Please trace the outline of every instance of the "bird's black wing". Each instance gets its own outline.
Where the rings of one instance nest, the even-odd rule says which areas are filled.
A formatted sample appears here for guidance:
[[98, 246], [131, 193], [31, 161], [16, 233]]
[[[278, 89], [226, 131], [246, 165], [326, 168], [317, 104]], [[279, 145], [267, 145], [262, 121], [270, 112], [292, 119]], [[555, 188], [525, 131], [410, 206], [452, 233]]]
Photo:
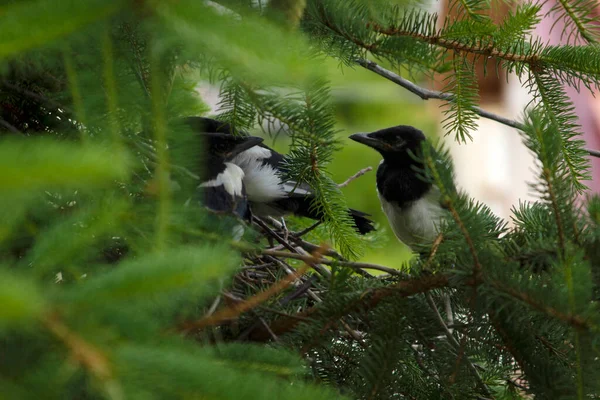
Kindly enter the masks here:
[[[283, 195], [265, 202], [254, 199], [250, 196], [249, 200], [253, 203], [253, 210], [258, 214], [273, 216], [278, 215], [292, 214], [317, 220], [322, 220], [324, 216], [320, 210], [311, 207], [314, 197], [312, 190], [308, 184], [285, 179], [286, 173], [285, 156], [262, 143], [256, 146], [265, 150], [258, 161], [258, 165], [269, 166], [270, 170], [277, 175], [275, 179], [279, 184]], [[248, 136], [246, 132], [236, 132], [231, 125], [221, 121], [203, 117], [190, 117], [185, 120], [194, 131], [206, 131], [233, 135]], [[349, 209], [348, 213], [354, 221], [356, 229], [360, 234], [365, 234], [374, 230], [373, 222], [368, 218], [368, 214], [357, 210]], [[246, 158], [240, 165], [247, 175], [247, 185], [253, 184], [248, 179], [253, 175], [249, 168], [256, 168], [256, 163], [252, 163]]]

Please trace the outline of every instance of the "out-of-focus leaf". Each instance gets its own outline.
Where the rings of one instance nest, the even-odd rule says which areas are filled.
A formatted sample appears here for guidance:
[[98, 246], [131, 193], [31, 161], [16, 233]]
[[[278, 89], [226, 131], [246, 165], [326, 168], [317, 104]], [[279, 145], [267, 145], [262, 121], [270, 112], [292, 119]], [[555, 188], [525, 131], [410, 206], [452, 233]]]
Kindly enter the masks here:
[[43, 45], [56, 39], [69, 34], [89, 24], [111, 15], [120, 9], [125, 2], [121, 0], [88, 0], [84, 1], [74, 0], [40, 0], [36, 1], [18, 1], [11, 5], [0, 8], [0, 59]]
[[249, 370], [286, 377], [300, 374], [304, 369], [303, 363], [301, 359], [297, 354], [281, 349], [269, 348], [264, 346], [236, 343], [230, 343], [208, 348], [207, 350], [214, 352], [215, 356], [225, 361], [230, 366], [242, 370]]
[[163, 252], [152, 253], [137, 259], [123, 262], [118, 268], [101, 276], [91, 278], [86, 282], [75, 289], [71, 294], [72, 300], [87, 303], [99, 303], [103, 304], [150, 299], [159, 296], [175, 294], [186, 289], [192, 289], [198, 294], [207, 295], [219, 290], [219, 285], [215, 285], [215, 281], [221, 278], [227, 278], [240, 264], [239, 256], [228, 247], [203, 245], [174, 248]]
[[26, 279], [10, 273], [8, 271], [0, 269], [0, 327], [12, 325], [33, 319], [40, 315], [43, 310], [43, 301], [42, 296], [32, 282]]
[[[153, 346], [125, 345], [115, 349], [115, 359], [123, 382], [127, 382], [128, 389], [137, 394], [140, 387], [148, 389], [150, 385], [156, 398], [166, 397], [173, 398], [210, 398], [226, 400], [251, 399], [323, 400], [328, 399], [346, 399], [335, 392], [324, 387], [317, 387], [296, 382], [292, 384], [284, 380], [277, 379], [249, 370], [242, 371], [230, 368], [219, 359], [211, 357], [191, 347], [170, 348]], [[178, 384], [172, 385], [175, 380]]]
[[128, 205], [124, 200], [115, 200], [113, 201], [104, 201], [99, 204], [85, 208], [72, 214], [69, 218], [63, 220], [40, 234], [32, 250], [30, 261], [36, 270], [44, 270], [61, 265], [66, 266], [70, 263], [77, 262], [83, 256], [89, 256], [89, 250], [92, 245], [110, 233], [115, 234], [119, 231], [119, 220], [122, 219]]
[[105, 184], [113, 180], [126, 178], [128, 174], [129, 159], [126, 153], [98, 145], [90, 145], [84, 146], [74, 143], [28, 138], [20, 140], [7, 140], [0, 142], [0, 193], [7, 191], [22, 191], [74, 186], [79, 188], [94, 187]]
[[[257, 84], [292, 84], [300, 86], [314, 80], [319, 70], [317, 62], [308, 57], [309, 47], [299, 34], [285, 31], [266, 19], [251, 15], [242, 16], [217, 13], [214, 9], [194, 0], [183, 0], [175, 2], [161, 2], [156, 5], [157, 14], [170, 33], [174, 34], [180, 42], [185, 43], [184, 51], [195, 52], [214, 57], [216, 62], [231, 71], [233, 75]], [[170, 48], [172, 43], [164, 46]]]

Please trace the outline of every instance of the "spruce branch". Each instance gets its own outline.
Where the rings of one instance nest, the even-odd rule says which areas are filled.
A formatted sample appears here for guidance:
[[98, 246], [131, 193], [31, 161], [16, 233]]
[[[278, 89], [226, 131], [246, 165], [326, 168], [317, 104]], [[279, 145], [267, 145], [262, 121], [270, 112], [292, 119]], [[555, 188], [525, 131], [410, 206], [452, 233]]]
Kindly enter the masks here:
[[527, 371], [527, 362], [521, 353], [519, 346], [515, 344], [513, 339], [509, 333], [502, 326], [500, 318], [497, 314], [497, 310], [490, 309], [488, 313], [491, 322], [495, 332], [496, 332], [504, 344], [504, 350], [507, 350], [515, 361], [521, 371]]
[[405, 30], [395, 27], [383, 27], [375, 23], [367, 23], [367, 27], [378, 33], [389, 36], [410, 37], [432, 45], [441, 46], [439, 47], [459, 53], [464, 52], [486, 57], [497, 58], [512, 62], [525, 63], [532, 66], [537, 65], [542, 59], [536, 54], [532, 52], [528, 54], [521, 54], [509, 52], [505, 50], [496, 48], [493, 41], [487, 42], [483, 40], [473, 43], [469, 43], [461, 42], [453, 38], [449, 39], [443, 37], [442, 33], [430, 34], [426, 34], [413, 31]]
[[482, 267], [473, 240], [460, 215], [450, 195], [450, 192], [446, 186], [446, 184], [440, 175], [436, 162], [429, 151], [425, 151], [424, 161], [431, 175], [433, 181], [440, 190], [444, 205], [450, 212], [452, 217], [459, 228], [465, 240], [470, 251], [473, 262], [473, 279], [476, 285], [481, 282], [482, 276]]
[[[395, 83], [424, 100], [437, 99], [447, 101], [454, 101], [454, 94], [450, 93], [446, 93], [429, 89], [419, 86], [395, 73], [384, 68], [372, 61], [364, 59], [357, 59], [356, 62], [364, 68], [369, 70]], [[524, 125], [518, 121], [510, 119], [488, 111], [477, 106], [472, 109], [480, 116], [500, 123], [507, 126], [520, 130], [524, 130]], [[600, 150], [588, 149], [584, 150], [591, 156], [596, 157], [600, 157]]]
[[[435, 302], [430, 292], [426, 292], [425, 295], [426, 300], [434, 315], [437, 322], [440, 326], [444, 332], [451, 346], [453, 346], [459, 352], [462, 347], [459, 343], [455, 338], [443, 319]], [[475, 379], [479, 387], [483, 394], [489, 397], [491, 394], [488, 387], [483, 381], [477, 369], [469, 358], [465, 356], [464, 360]]]
[[[355, 310], [361, 309], [366, 310], [375, 308], [380, 302], [386, 298], [395, 296], [404, 298], [442, 288], [449, 286], [452, 275], [439, 273], [431, 275], [429, 274], [416, 277], [405, 277], [400, 281], [390, 286], [374, 289], [367, 290], [360, 296], [359, 300], [348, 305], [343, 311], [343, 315], [347, 314]], [[319, 306], [313, 306], [287, 318], [281, 318], [275, 321], [271, 324], [271, 328], [276, 334], [280, 336], [295, 329], [300, 322], [319, 311]], [[269, 339], [269, 334], [258, 329], [249, 336], [250, 340], [263, 341]]]
[[596, 1], [582, 0], [573, 1], [563, 0], [558, 0], [556, 4], [551, 9], [548, 14], [558, 14], [556, 20], [565, 20], [565, 26], [561, 34], [561, 39], [568, 29], [572, 29], [568, 36], [568, 42], [572, 35], [578, 35], [590, 44], [597, 44], [599, 34], [595, 19], [589, 16], [590, 10], [597, 6]]
[[0, 119], [0, 125], [5, 127], [9, 131], [13, 133], [17, 133], [21, 134], [23, 132], [21, 132], [13, 125], [1, 118]]
[[519, 291], [496, 280], [488, 282], [491, 286], [515, 299], [520, 301], [545, 314], [568, 324], [577, 330], [586, 330], [594, 332], [600, 332], [600, 327], [592, 321], [576, 314], [567, 314], [534, 298], [525, 292]]
[[117, 83], [114, 68], [115, 56], [114, 58], [113, 42], [108, 25], [103, 27], [102, 40], [101, 47], [102, 45], [103, 65], [102, 76], [106, 93], [107, 115], [109, 123], [108, 122], [108, 127], [112, 136], [113, 145], [117, 151], [121, 145], [121, 140], [120, 127], [117, 118], [118, 112]]
[[150, 72], [148, 67], [148, 63], [144, 54], [145, 48], [145, 44], [129, 23], [123, 23], [121, 27], [125, 38], [130, 46], [132, 54], [132, 63], [131, 67], [134, 71], [137, 78], [148, 99], [151, 99], [150, 86]]

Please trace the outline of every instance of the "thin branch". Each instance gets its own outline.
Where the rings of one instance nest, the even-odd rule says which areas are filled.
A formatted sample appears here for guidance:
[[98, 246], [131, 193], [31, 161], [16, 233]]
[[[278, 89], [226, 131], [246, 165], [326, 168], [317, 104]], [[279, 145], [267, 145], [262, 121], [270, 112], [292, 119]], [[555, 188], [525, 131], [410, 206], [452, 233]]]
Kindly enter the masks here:
[[18, 133], [23, 134], [16, 127], [9, 123], [5, 120], [1, 118], [0, 119], [0, 125], [3, 126], [13, 133]]
[[362, 176], [368, 172], [372, 171], [374, 169], [370, 166], [367, 167], [363, 169], [362, 169], [355, 174], [350, 177], [345, 181], [337, 186], [340, 188], [343, 188], [347, 186], [353, 181]]
[[[390, 274], [391, 275], [402, 275], [402, 273], [395, 269], [375, 264], [355, 262], [331, 260], [321, 258], [316, 261], [320, 264], [331, 265], [335, 265], [347, 267], [354, 269], [369, 269], [382, 271]], [[261, 254], [277, 257], [290, 258], [305, 261], [313, 258], [310, 256], [282, 251], [270, 250], [263, 250]]]
[[[421, 87], [397, 74], [382, 67], [376, 63], [365, 59], [357, 59], [356, 62], [363, 67], [401, 86], [424, 100], [435, 99], [454, 102], [454, 94], [437, 91]], [[516, 129], [523, 130], [525, 126], [519, 122], [496, 114], [476, 106], [471, 109], [481, 117], [496, 121], [502, 124]], [[585, 149], [592, 157], [600, 157], [600, 150]]]
[[[303, 236], [316, 228], [320, 225], [321, 225], [323, 221], [318, 221], [306, 228], [301, 231], [292, 233], [292, 235], [298, 238], [302, 237]], [[598, 157], [600, 157], [600, 152], [598, 152]]]
[[[287, 249], [295, 253], [301, 254], [298, 250], [276, 232], [271, 229], [263, 220], [253, 215], [252, 220], [268, 234], [282, 245]], [[323, 276], [328, 277], [331, 275], [329, 271], [320, 265], [313, 263], [309, 263], [313, 268]], [[319, 254], [324, 254], [320, 251], [327, 251], [321, 248], [321, 250], [319, 250]], [[307, 262], [306, 259], [305, 257], [304, 261]], [[306, 255], [302, 255], [306, 257]]]
[[[450, 343], [454, 348], [458, 350], [461, 346], [455, 338], [442, 317], [437, 306], [436, 305], [430, 292], [426, 292], [425, 295], [428, 304], [434, 313], [436, 319], [438, 323], [444, 332]], [[490, 396], [490, 392], [488, 388], [482, 379], [479, 373], [474, 365], [466, 355], [463, 358], [474, 377], [480, 389], [485, 396]]]
[[[361, 336], [353, 329], [341, 318], [339, 320], [344, 328], [348, 333], [352, 337], [359, 343], [364, 346], [364, 342]], [[324, 301], [310, 289], [311, 281], [309, 280], [299, 289], [306, 292], [308, 296], [318, 303], [322, 303]], [[318, 255], [322, 255], [326, 248], [321, 246], [318, 251], [312, 253], [316, 256], [306, 255], [313, 258], [312, 262], [309, 260], [303, 260], [308, 264], [314, 265], [317, 257], [319, 259]], [[295, 298], [299, 292], [292, 294], [292, 296], [288, 296], [280, 301], [280, 305], [283, 305]], [[290, 268], [287, 264], [279, 260], [275, 257], [273, 257], [273, 260], [281, 264], [284, 268], [287, 273], [291, 273]], [[275, 335], [273, 331], [269, 329], [269, 334]]]

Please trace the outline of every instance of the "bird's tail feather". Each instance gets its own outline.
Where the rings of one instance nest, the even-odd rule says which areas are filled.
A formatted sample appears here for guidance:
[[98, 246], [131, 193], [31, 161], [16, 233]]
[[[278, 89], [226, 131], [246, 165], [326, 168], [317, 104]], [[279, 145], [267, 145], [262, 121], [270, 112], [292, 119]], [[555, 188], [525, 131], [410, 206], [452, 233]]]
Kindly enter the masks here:
[[[297, 197], [289, 197], [270, 203], [271, 207], [272, 207], [267, 214], [272, 215], [274, 209], [282, 210], [281, 215], [288, 213], [292, 213], [296, 215], [322, 221], [323, 215], [321, 211], [312, 207], [311, 204], [313, 197], [311, 196], [299, 196]], [[363, 235], [375, 230], [372, 220], [369, 219], [369, 214], [353, 209], [348, 209], [348, 212], [354, 222], [355, 227], [358, 232]], [[255, 210], [260, 216], [261, 212], [255, 209]]]
[[363, 235], [375, 230], [374, 226], [373, 221], [368, 218], [369, 214], [353, 209], [349, 209], [348, 211], [350, 215], [354, 220], [354, 224], [359, 233]]

